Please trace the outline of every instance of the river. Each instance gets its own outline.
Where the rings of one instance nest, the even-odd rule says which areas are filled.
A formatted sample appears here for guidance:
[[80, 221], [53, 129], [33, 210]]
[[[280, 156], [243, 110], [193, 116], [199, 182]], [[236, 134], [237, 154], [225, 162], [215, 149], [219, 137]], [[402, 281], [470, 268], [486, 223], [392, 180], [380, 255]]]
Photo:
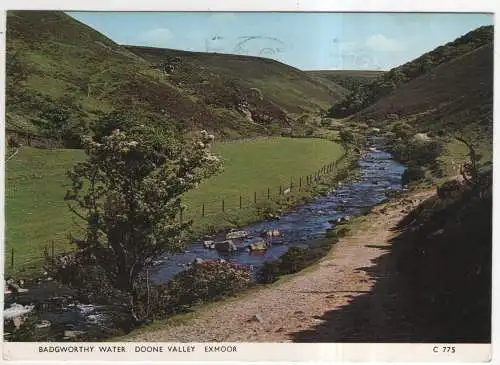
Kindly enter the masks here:
[[[231, 254], [220, 253], [213, 249], [204, 248], [202, 242], [194, 242], [182, 253], [162, 257], [157, 260], [157, 264], [151, 271], [151, 278], [154, 283], [164, 283], [177, 273], [183, 270], [196, 259], [214, 259], [219, 258], [249, 266], [255, 274], [265, 261], [277, 259], [291, 247], [297, 246], [307, 248], [314, 240], [324, 237], [328, 229], [332, 227], [331, 221], [344, 217], [361, 215], [365, 209], [380, 203], [387, 199], [388, 192], [402, 189], [401, 178], [406, 167], [393, 160], [391, 154], [383, 151], [383, 140], [372, 137], [370, 150], [357, 161], [359, 172], [353, 181], [333, 187], [327, 195], [316, 197], [309, 202], [283, 214], [279, 220], [260, 222], [240, 228], [248, 232], [250, 236], [257, 236], [263, 231], [278, 230], [281, 236], [270, 238], [270, 246], [265, 252], [249, 252], [244, 241], [240, 242], [239, 249]], [[65, 330], [78, 331], [88, 331], [103, 326], [110, 325], [106, 307], [98, 307], [88, 304], [79, 304], [71, 301], [72, 293], [60, 288], [55, 282], [43, 282], [29, 288], [29, 292], [16, 297], [6, 296], [6, 308], [14, 302], [22, 304], [36, 303], [36, 310], [42, 318], [52, 322], [51, 332], [57, 332], [56, 338], [60, 338]], [[218, 235], [210, 239], [218, 240], [223, 239], [224, 235]]]

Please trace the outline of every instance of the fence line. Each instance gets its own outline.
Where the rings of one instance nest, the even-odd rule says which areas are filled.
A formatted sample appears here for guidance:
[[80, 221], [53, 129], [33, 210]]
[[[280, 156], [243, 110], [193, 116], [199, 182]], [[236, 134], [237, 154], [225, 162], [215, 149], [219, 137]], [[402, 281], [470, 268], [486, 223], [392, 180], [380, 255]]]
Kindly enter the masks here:
[[[296, 190], [301, 191], [304, 184], [308, 186], [319, 181], [322, 176], [334, 172], [341, 161], [345, 159], [347, 155], [345, 153], [337, 159], [320, 167], [319, 169], [308, 175], [302, 176], [291, 176], [289, 186], [281, 184], [275, 190], [267, 186], [267, 195], [265, 190], [260, 192], [254, 191], [247, 194], [239, 194], [233, 204], [228, 205], [228, 197], [220, 197], [219, 208], [217, 209], [217, 204], [206, 205], [206, 201], [202, 203], [200, 208], [193, 207], [188, 210], [189, 219], [202, 218], [213, 216], [233, 210], [241, 210], [246, 207], [255, 207], [259, 202], [270, 201], [274, 198], [286, 195]], [[276, 191], [277, 195], [272, 194], [272, 190]], [[182, 211], [178, 213], [182, 218]]]
[[[306, 176], [290, 177], [289, 193], [294, 189], [300, 190], [305, 185], [309, 186], [318, 181], [321, 176], [335, 171], [339, 163], [346, 158], [347, 154], [344, 154], [334, 161], [321, 167], [316, 171]], [[267, 187], [267, 193], [264, 189], [260, 194], [256, 191], [253, 192], [253, 200], [251, 193], [247, 196], [243, 194], [239, 194], [239, 204], [235, 203], [234, 209], [242, 209], [248, 206], [254, 206], [260, 201], [270, 201], [274, 198], [271, 187]], [[202, 203], [200, 211], [187, 210], [181, 209], [178, 216], [181, 225], [184, 221], [186, 213], [192, 218], [201, 217], [211, 216], [227, 212], [227, 198], [221, 198], [219, 211], [211, 214], [207, 214], [206, 204]], [[54, 261], [56, 254], [54, 241], [50, 241], [50, 245], [46, 245], [43, 249], [43, 253], [41, 259], [45, 257], [49, 257]], [[10, 254], [10, 269], [13, 271], [15, 267], [15, 249], [11, 247]], [[274, 190], [280, 193], [276, 196], [283, 196], [287, 188], [283, 189], [283, 184], [279, 184], [279, 190]], [[27, 261], [23, 260], [22, 264], [33, 263], [40, 259], [34, 259]]]

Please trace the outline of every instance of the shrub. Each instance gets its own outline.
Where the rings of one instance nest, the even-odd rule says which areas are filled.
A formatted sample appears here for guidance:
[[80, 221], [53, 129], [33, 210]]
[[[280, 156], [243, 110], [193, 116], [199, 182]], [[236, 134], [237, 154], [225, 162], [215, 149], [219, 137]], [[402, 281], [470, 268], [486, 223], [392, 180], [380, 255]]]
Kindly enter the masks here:
[[259, 283], [261, 283], [265, 284], [275, 282], [280, 274], [279, 260], [274, 260], [272, 261], [266, 261], [261, 268], [259, 272], [258, 277], [257, 279]]
[[271, 261], [266, 261], [259, 272], [258, 279], [259, 283], [270, 283], [276, 281], [279, 276], [296, 273], [302, 270], [316, 262], [327, 254], [333, 244], [337, 242], [336, 236], [325, 240], [319, 241], [307, 248], [293, 247], [289, 248], [288, 251], [277, 260]]
[[440, 199], [456, 198], [460, 196], [462, 192], [463, 187], [462, 183], [457, 180], [452, 180], [444, 183], [439, 187], [437, 189], [437, 194]]
[[425, 178], [425, 169], [420, 166], [409, 166], [405, 172], [403, 173], [402, 180], [402, 184], [405, 185], [409, 183], [410, 182], [421, 180]]
[[143, 277], [141, 288], [136, 288], [141, 291], [138, 294], [140, 311], [149, 318], [164, 318], [173, 314], [183, 312], [196, 305], [220, 299], [231, 295], [246, 289], [252, 285], [252, 278], [249, 270], [244, 266], [226, 262], [218, 261], [206, 261], [199, 264], [195, 264], [190, 268], [178, 274], [170, 281], [167, 284], [154, 286], [148, 289]]

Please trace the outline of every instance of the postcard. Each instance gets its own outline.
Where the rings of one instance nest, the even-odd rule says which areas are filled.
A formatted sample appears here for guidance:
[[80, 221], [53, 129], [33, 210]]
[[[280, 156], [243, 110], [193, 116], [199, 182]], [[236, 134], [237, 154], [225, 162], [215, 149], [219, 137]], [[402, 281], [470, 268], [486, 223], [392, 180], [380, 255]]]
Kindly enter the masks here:
[[99, 11], [69, 10], [8, 10], [5, 15], [5, 194], [3, 358], [12, 361], [382, 361], [485, 362], [491, 360], [492, 317], [493, 115], [494, 22], [492, 13], [297, 11]]

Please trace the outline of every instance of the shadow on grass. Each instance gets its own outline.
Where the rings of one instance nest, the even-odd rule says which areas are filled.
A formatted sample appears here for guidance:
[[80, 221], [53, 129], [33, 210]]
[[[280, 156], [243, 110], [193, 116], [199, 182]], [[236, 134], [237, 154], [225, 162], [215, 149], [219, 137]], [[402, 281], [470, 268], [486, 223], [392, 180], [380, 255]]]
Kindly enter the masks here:
[[369, 292], [354, 292], [348, 296], [350, 303], [335, 310], [328, 311], [318, 318], [321, 322], [313, 327], [291, 334], [294, 342], [453, 342], [491, 343], [491, 255], [492, 241], [491, 218], [491, 196], [479, 198], [465, 194], [456, 200], [444, 202], [434, 197], [424, 202], [401, 221], [394, 229], [397, 235], [389, 247], [366, 245], [386, 251], [372, 262], [373, 266], [357, 269], [367, 273], [375, 284]]

